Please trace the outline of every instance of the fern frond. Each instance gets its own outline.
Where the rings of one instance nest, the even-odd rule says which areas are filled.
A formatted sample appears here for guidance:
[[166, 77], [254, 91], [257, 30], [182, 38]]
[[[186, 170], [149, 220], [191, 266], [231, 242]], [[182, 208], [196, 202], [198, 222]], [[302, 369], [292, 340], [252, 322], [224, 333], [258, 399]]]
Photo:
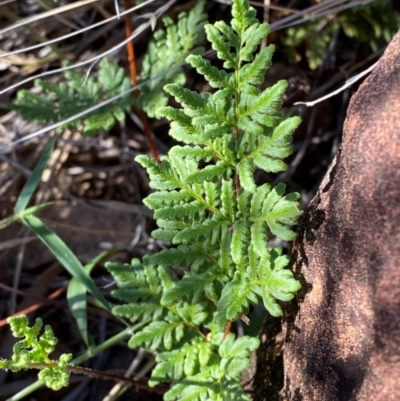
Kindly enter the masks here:
[[[118, 94], [128, 91], [130, 84], [129, 78], [125, 76], [124, 70], [105, 58], [99, 64], [98, 79], [91, 76], [87, 78], [86, 74], [68, 70], [64, 73], [65, 81], [58, 83], [52, 83], [37, 79], [34, 86], [41, 91], [38, 93], [27, 90], [18, 91], [16, 102], [7, 106], [12, 109], [18, 110], [24, 119], [45, 123], [55, 123], [68, 118], [98, 104], [102, 100], [106, 100]], [[125, 113], [130, 110], [131, 96], [127, 95], [115, 102], [99, 109], [90, 114], [85, 120], [77, 119], [59, 127], [59, 131], [66, 128], [76, 129], [83, 125], [83, 133], [90, 134], [109, 131], [117, 120], [121, 122], [125, 117]]]
[[146, 320], [151, 317], [153, 320], [157, 320], [166, 315], [168, 311], [160, 303], [163, 292], [166, 291], [174, 285], [172, 275], [162, 266], [156, 267], [150, 263], [149, 258], [145, 258], [142, 264], [138, 259], [133, 259], [130, 265], [128, 264], [121, 265], [116, 263], [110, 262], [106, 264], [107, 270], [111, 273], [118, 284], [119, 288], [112, 291], [112, 295], [116, 298], [126, 303], [122, 305], [118, 305], [113, 308], [113, 313], [117, 316], [125, 317], [134, 322], [140, 319]]
[[259, 290], [258, 290], [262, 298], [266, 308], [272, 316], [282, 316], [282, 309], [276, 300], [289, 301], [294, 297], [295, 292], [299, 290], [301, 287], [300, 283], [293, 277], [293, 273], [289, 270], [284, 268], [289, 264], [289, 259], [286, 255], [282, 256], [279, 252], [271, 252], [271, 259], [261, 259], [258, 270], [258, 281], [256, 280]]
[[168, 17], [163, 18], [165, 29], [160, 29], [154, 33], [154, 38], [150, 43], [145, 57], [143, 61], [143, 68], [140, 76], [140, 80], [145, 83], [138, 98], [138, 106], [144, 110], [150, 117], [155, 117], [157, 113], [157, 109], [167, 104], [168, 98], [163, 92], [163, 88], [165, 84], [175, 82], [184, 85], [187, 79], [183, 73], [182, 63], [189, 54], [199, 54], [203, 52], [201, 45], [204, 40], [204, 25], [208, 16], [204, 13], [204, 8], [205, 2], [201, 0], [188, 12], [184, 12], [180, 13], [176, 24]]
[[290, 155], [292, 151], [291, 144], [291, 138], [293, 131], [297, 128], [301, 121], [298, 117], [293, 117], [287, 119], [280, 123], [270, 136], [265, 139], [249, 156], [257, 167], [267, 172], [278, 172], [286, 170], [287, 166], [281, 159], [282, 159]]
[[[130, 339], [130, 346], [141, 346], [160, 351], [150, 384], [171, 380], [177, 383], [165, 395], [164, 400], [249, 400], [240, 385], [240, 375], [249, 364], [249, 356], [258, 345], [258, 340], [246, 337], [236, 340], [232, 334], [223, 339], [226, 324], [248, 313], [251, 306], [262, 300], [268, 312], [275, 316], [283, 314], [279, 302], [292, 299], [300, 285], [288, 268], [288, 258], [267, 245], [269, 232], [285, 240], [292, 240], [295, 234], [291, 227], [300, 215], [296, 194], [285, 194], [285, 186], [258, 185], [254, 175], [258, 167], [270, 173], [286, 169], [283, 159], [291, 153], [291, 136], [301, 120], [295, 117], [284, 119], [279, 111], [287, 84], [284, 80], [262, 91], [256, 85], [263, 83], [265, 72], [270, 66], [274, 47], [270, 46], [254, 55], [255, 50], [269, 31], [268, 25], [259, 23], [247, 0], [233, 0], [231, 27], [222, 21], [205, 27], [207, 36], [223, 63], [223, 71], [199, 55], [190, 55], [186, 61], [205, 77], [215, 92], [199, 94], [174, 82], [164, 87], [183, 108], [162, 107], [157, 114], [171, 120], [170, 135], [185, 145], [173, 147], [159, 163], [144, 155], [136, 159], [149, 173], [151, 187], [157, 190], [143, 202], [153, 210], [159, 228], [152, 233], [154, 238], [171, 242], [178, 247], [162, 251], [148, 258], [146, 263], [162, 267], [169, 278], [168, 287], [158, 288], [157, 275], [146, 281], [153, 292], [149, 298], [139, 298], [142, 282], [138, 282], [131, 295], [124, 295], [132, 308], [134, 299], [143, 304], [132, 316], [151, 316], [154, 320]], [[171, 278], [166, 268], [177, 271]], [[129, 308], [121, 308], [119, 312], [130, 312]], [[177, 33], [167, 29], [171, 37]]]
[[251, 160], [247, 158], [244, 158], [237, 164], [236, 169], [238, 175], [242, 186], [245, 190], [251, 193], [255, 192], [257, 187], [256, 186], [254, 178], [254, 169], [253, 164]]

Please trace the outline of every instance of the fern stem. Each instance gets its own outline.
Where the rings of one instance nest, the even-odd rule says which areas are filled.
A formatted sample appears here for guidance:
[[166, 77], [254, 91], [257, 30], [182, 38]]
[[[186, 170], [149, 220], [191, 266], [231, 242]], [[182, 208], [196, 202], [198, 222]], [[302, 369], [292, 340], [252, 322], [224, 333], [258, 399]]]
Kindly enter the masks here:
[[[117, 374], [108, 372], [98, 371], [98, 370], [80, 366], [68, 365], [68, 369], [71, 373], [83, 375], [94, 378], [113, 381], [118, 382], [122, 382], [139, 387], [148, 389], [148, 385], [141, 380], [135, 379]], [[31, 363], [27, 368], [37, 369], [41, 370], [47, 368], [57, 368], [57, 363], [51, 360], [47, 363]]]
[[236, 166], [232, 163], [220, 152], [218, 150], [214, 145], [213, 147], [212, 141], [207, 141], [206, 143], [205, 141], [205, 146], [211, 149], [216, 154], [219, 159], [223, 161], [228, 165], [234, 170], [236, 169]]
[[219, 210], [208, 203], [204, 199], [203, 197], [191, 189], [190, 186], [186, 186], [182, 188], [185, 189], [188, 193], [205, 206], [208, 210], [221, 217], [225, 217], [220, 210]]
[[208, 253], [200, 243], [196, 242], [195, 245], [199, 246], [198, 247], [205, 256], [206, 256], [219, 268], [218, 260], [215, 257]]
[[[186, 326], [187, 327], [194, 332], [199, 336], [203, 338], [203, 340], [206, 340], [206, 335], [203, 334], [199, 328], [195, 325], [183, 320], [183, 322]], [[181, 314], [178, 311], [176, 307], [172, 306], [166, 306], [167, 309], [175, 315], [181, 318]]]

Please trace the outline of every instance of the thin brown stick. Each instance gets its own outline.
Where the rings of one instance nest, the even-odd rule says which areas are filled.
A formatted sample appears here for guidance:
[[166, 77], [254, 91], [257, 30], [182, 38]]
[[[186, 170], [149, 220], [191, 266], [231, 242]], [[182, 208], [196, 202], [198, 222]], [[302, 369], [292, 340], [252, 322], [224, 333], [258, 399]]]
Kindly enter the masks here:
[[[11, 315], [10, 317], [15, 317], [24, 314], [26, 315], [31, 313], [35, 311], [48, 302], [56, 298], [66, 291], [67, 287], [68, 286], [64, 286], [59, 288], [52, 293], [48, 296], [48, 300], [45, 300], [32, 305]], [[0, 320], [0, 327], [7, 325], [7, 321], [8, 317], [5, 319]]]
[[[159, 154], [156, 148], [146, 114], [141, 110], [137, 109], [136, 112], [141, 121], [142, 121], [145, 133], [151, 153], [157, 162], [160, 162]], [[126, 43], [131, 83], [133, 86], [137, 86], [138, 82], [137, 77], [137, 73], [135, 59], [134, 45], [133, 40]], [[132, 33], [132, 28], [130, 15], [127, 14], [124, 16], [125, 20], [125, 32], [127, 38], [131, 37]], [[131, 0], [124, 0], [125, 9], [131, 8]], [[137, 99], [139, 93], [139, 89], [135, 89], [135, 95]]]
[[[127, 377], [117, 374], [109, 372], [104, 372], [80, 366], [68, 365], [68, 369], [71, 373], [83, 375], [93, 378], [115, 381], [116, 382], [123, 382], [140, 388], [145, 389], [150, 392], [163, 393], [162, 388], [158, 390], [150, 389], [146, 381], [142, 379], [135, 379]], [[41, 369], [52, 367], [56, 367], [58, 365], [54, 362], [52, 362], [50, 367], [48, 363], [32, 363], [26, 368]]]

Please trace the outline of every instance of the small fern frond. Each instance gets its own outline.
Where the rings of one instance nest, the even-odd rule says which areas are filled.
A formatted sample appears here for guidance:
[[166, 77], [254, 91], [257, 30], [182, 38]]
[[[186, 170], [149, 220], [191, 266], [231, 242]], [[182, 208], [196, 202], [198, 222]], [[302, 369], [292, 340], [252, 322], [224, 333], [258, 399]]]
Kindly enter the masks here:
[[144, 110], [150, 117], [155, 117], [157, 109], [167, 104], [168, 98], [163, 91], [164, 84], [175, 82], [181, 84], [185, 84], [186, 79], [181, 65], [189, 54], [199, 54], [203, 52], [201, 45], [204, 40], [204, 25], [208, 16], [204, 13], [204, 7], [205, 3], [203, 0], [198, 2], [189, 12], [184, 12], [180, 13], [176, 24], [168, 17], [163, 18], [165, 29], [157, 30], [154, 34], [154, 38], [150, 43], [145, 57], [143, 61], [143, 68], [140, 76], [140, 80], [145, 83], [137, 100], [138, 106]]
[[48, 356], [53, 352], [58, 341], [53, 332], [50, 326], [46, 325], [41, 335], [43, 324], [41, 319], [37, 318], [35, 324], [30, 328], [27, 315], [19, 315], [19, 316], [8, 318], [7, 321], [10, 325], [11, 331], [14, 337], [22, 339], [14, 344], [12, 358], [9, 360], [0, 359], [0, 369], [5, 369], [17, 372], [23, 369], [35, 367], [41, 369], [38, 376], [40, 380], [44, 382], [46, 386], [54, 390], [58, 390], [68, 385], [69, 381], [70, 372], [68, 368], [68, 363], [72, 358], [72, 354], [62, 354], [57, 362], [53, 361]]
[[[28, 90], [22, 90], [18, 91], [16, 102], [7, 106], [11, 109], [19, 111], [24, 119], [44, 123], [55, 123], [68, 118], [98, 104], [102, 100], [107, 100], [118, 94], [128, 91], [130, 87], [130, 82], [121, 67], [105, 58], [99, 64], [98, 79], [91, 76], [87, 78], [86, 74], [68, 70], [64, 73], [65, 81], [58, 83], [51, 83], [39, 79], [35, 81], [35, 88], [39, 89], [39, 93]], [[130, 110], [131, 96], [126, 95], [114, 103], [104, 106], [90, 114], [85, 120], [77, 119], [59, 127], [59, 131], [66, 128], [75, 129], [83, 126], [83, 131], [86, 135], [109, 131], [117, 120], [121, 122], [125, 117], [125, 113]]]

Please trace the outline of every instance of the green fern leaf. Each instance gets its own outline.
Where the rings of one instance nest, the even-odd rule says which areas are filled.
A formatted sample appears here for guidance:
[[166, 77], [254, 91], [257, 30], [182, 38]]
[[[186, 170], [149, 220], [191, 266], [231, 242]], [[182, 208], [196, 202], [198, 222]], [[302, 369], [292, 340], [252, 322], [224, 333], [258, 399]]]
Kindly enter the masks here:
[[180, 186], [181, 184], [179, 180], [173, 172], [171, 166], [166, 158], [162, 158], [161, 163], [159, 163], [155, 160], [146, 155], [138, 155], [135, 160], [144, 167], [146, 168], [150, 176], [150, 187], [161, 190], [174, 190]]
[[203, 385], [189, 384], [178, 384], [174, 386], [171, 390], [164, 394], [164, 401], [172, 401], [176, 400], [183, 401], [216, 401], [219, 399], [210, 397], [210, 390], [207, 385], [209, 382], [205, 377], [197, 375], [186, 379], [187, 381], [202, 382], [199, 380], [202, 380], [204, 384]]
[[[130, 80], [125, 74], [124, 70], [116, 64], [111, 62], [108, 58], [103, 58], [99, 65], [99, 72], [98, 77], [99, 85], [102, 89], [107, 95], [106, 97], [110, 98], [119, 94], [123, 91], [129, 90], [130, 86]], [[128, 107], [130, 106], [128, 101], [130, 97], [125, 97], [124, 99], [126, 103], [125, 106]]]
[[204, 209], [204, 205], [197, 201], [188, 204], [178, 205], [171, 207], [166, 207], [159, 209], [155, 210], [154, 217], [157, 219], [162, 218], [160, 219], [172, 220], [179, 219], [181, 220], [185, 218], [191, 218], [193, 219], [198, 212]]
[[214, 152], [210, 149], [197, 146], [174, 146], [170, 151], [170, 156], [180, 157], [182, 158], [186, 157], [192, 159], [198, 162], [198, 161], [202, 160], [206, 161], [210, 161], [213, 156], [214, 156]]
[[191, 197], [189, 193], [183, 190], [179, 191], [160, 191], [152, 193], [143, 200], [143, 203], [151, 209], [153, 210], [167, 206], [171, 206], [183, 202], [187, 201], [191, 199]]
[[196, 110], [204, 110], [205, 106], [205, 102], [203, 98], [198, 93], [185, 88], [179, 85], [175, 84], [168, 84], [164, 86], [164, 90], [174, 97], [176, 101], [180, 103], [185, 107], [190, 108]]
[[260, 168], [268, 172], [277, 172], [286, 170], [286, 165], [283, 161], [279, 160], [290, 155], [292, 151], [291, 144], [291, 138], [293, 131], [297, 128], [301, 121], [298, 117], [293, 117], [287, 119], [280, 123], [278, 127], [273, 131], [272, 135], [260, 144], [249, 156], [250, 158], [254, 158], [254, 163]]
[[257, 294], [253, 292], [254, 288], [250, 280], [245, 277], [242, 277], [238, 271], [235, 275], [233, 280], [224, 287], [219, 301], [217, 307], [217, 321], [221, 330], [223, 330], [227, 321], [232, 321], [237, 320], [240, 316], [248, 313], [250, 303], [255, 304], [258, 302], [258, 298]]
[[256, 56], [252, 62], [243, 66], [240, 71], [239, 76], [240, 83], [249, 83], [255, 85], [259, 85], [264, 81], [266, 72], [271, 65], [272, 56], [275, 49], [273, 45], [269, 45], [269, 46], [261, 50]]
[[180, 268], [186, 268], [200, 259], [204, 262], [204, 256], [199, 248], [195, 245], [180, 245], [176, 248], [171, 248], [157, 253], [149, 257], [150, 262], [155, 265], [163, 264]]
[[259, 257], [267, 256], [269, 253], [268, 245], [267, 230], [267, 223], [262, 221], [256, 221], [251, 227], [251, 241], [254, 247], [255, 251]]
[[238, 200], [237, 200], [239, 212], [237, 216], [239, 218], [247, 217], [250, 206], [251, 200], [251, 193], [247, 191], [243, 190], [241, 190]]
[[168, 321], [153, 321], [141, 331], [132, 336], [128, 343], [129, 347], [134, 348], [141, 346], [143, 346], [150, 350], [155, 351], [162, 345], [167, 350], [171, 349], [174, 342], [179, 342], [183, 337], [183, 323], [180, 321], [166, 322]]
[[232, 221], [235, 215], [236, 211], [236, 206], [235, 197], [232, 180], [227, 181], [222, 179], [221, 200], [221, 211], [224, 215], [226, 217], [231, 221]]
[[157, 229], [153, 231], [152, 230], [151, 234], [154, 239], [164, 242], [172, 242], [173, 238], [179, 233], [179, 230], [171, 230]]
[[146, 55], [143, 61], [143, 69], [139, 79], [145, 83], [141, 90], [138, 100], [138, 106], [144, 110], [151, 117], [157, 116], [157, 109], [166, 105], [168, 101], [168, 97], [163, 93], [162, 89], [166, 83], [173, 83], [185, 84], [186, 80], [185, 76], [183, 72], [182, 64], [189, 53], [201, 54], [203, 50], [200, 46], [205, 38], [204, 27], [207, 16], [204, 12], [204, 1], [198, 1], [196, 5], [188, 12], [184, 12], [180, 13], [176, 24], [167, 16], [163, 20], [166, 29], [161, 29], [155, 32], [153, 41], [150, 42]]
[[290, 241], [296, 237], [296, 233], [284, 225], [294, 225], [301, 213], [298, 209], [295, 199], [299, 198], [297, 194], [290, 194], [283, 197], [285, 190], [285, 184], [278, 184], [268, 195], [263, 204], [262, 214], [259, 219], [266, 221], [272, 233], [283, 240]]
[[173, 243], [177, 244], [182, 243], [187, 243], [192, 241], [196, 241], [205, 236], [210, 234], [215, 228], [221, 225], [221, 222], [213, 220], [205, 220], [199, 224], [195, 224], [190, 227], [183, 230], [178, 233], [173, 239]]
[[268, 116], [277, 112], [277, 110], [281, 107], [283, 95], [287, 87], [287, 82], [282, 80], [277, 83], [271, 87], [266, 89], [258, 95], [244, 95], [242, 99], [242, 103], [245, 110], [245, 115], [249, 116], [257, 122], [261, 123], [260, 124], [268, 126], [268, 120], [265, 120], [265, 116]]
[[[124, 317], [135, 323], [138, 319], [147, 320], [150, 318], [153, 320], [159, 320], [164, 312], [164, 308], [161, 307], [159, 303], [146, 303], [142, 302], [139, 304], [127, 304], [115, 306], [112, 311], [114, 315]], [[122, 299], [124, 298], [113, 293], [116, 298]], [[129, 299], [125, 301], [129, 302]]]
[[177, 307], [178, 312], [180, 317], [187, 323], [192, 324], [198, 326], [204, 323], [204, 322], [208, 317], [209, 314], [208, 311], [209, 302], [206, 301], [202, 302], [195, 302], [196, 298], [193, 299], [193, 304], [185, 303]]
[[197, 70], [199, 74], [204, 75], [211, 87], [216, 88], [224, 88], [229, 87], [229, 81], [227, 72], [223, 70], [219, 70], [219, 69], [211, 65], [210, 61], [203, 58], [202, 56], [191, 55], [186, 58], [187, 63]]
[[212, 182], [206, 181], [203, 184], [204, 190], [205, 200], [207, 203], [216, 207], [219, 205], [220, 201], [219, 196], [220, 198], [220, 191], [218, 187], [217, 189], [217, 184]]
[[[263, 91], [257, 88], [271, 64], [273, 46], [267, 47], [254, 56], [254, 52], [270, 29], [257, 21], [255, 9], [250, 8], [247, 0], [234, 0], [231, 27], [222, 21], [205, 27], [207, 35], [227, 71], [221, 70], [198, 55], [191, 55], [186, 59], [216, 89], [215, 93], [198, 94], [175, 83], [165, 85], [165, 90], [183, 106], [181, 110], [163, 106], [157, 114], [171, 120], [171, 136], [186, 145], [173, 147], [160, 163], [141, 155], [137, 160], [148, 170], [151, 187], [158, 190], [158, 194], [151, 194], [145, 204], [153, 210], [159, 229], [152, 233], [154, 238], [180, 245], [152, 256], [145, 263], [163, 266], [168, 281], [159, 288], [160, 274], [144, 278], [152, 293], [147, 300], [143, 294], [143, 307], [136, 310], [136, 315], [157, 316], [157, 320], [132, 337], [131, 346], [143, 345], [152, 350], [170, 350], [159, 354], [151, 383], [173, 380], [177, 383], [165, 395], [165, 400], [192, 401], [219, 400], [249, 400], [240, 385], [241, 374], [249, 364], [249, 356], [258, 345], [258, 341], [247, 337], [236, 341], [233, 335], [223, 338], [226, 324], [247, 313], [251, 304], [257, 304], [261, 298], [269, 312], [275, 316], [282, 313], [279, 301], [291, 300], [300, 285], [286, 265], [288, 260], [277, 250], [268, 248], [268, 230], [286, 240], [295, 237], [291, 227], [299, 216], [296, 194], [285, 195], [285, 186], [256, 185], [254, 174], [257, 167], [275, 173], [286, 168], [283, 159], [291, 153], [290, 143], [293, 132], [299, 123], [297, 118], [285, 120], [279, 110], [287, 83], [283, 81]], [[179, 35], [169, 20], [165, 33], [177, 41]], [[138, 295], [145, 291], [140, 286], [127, 296], [142, 302]], [[176, 279], [170, 277], [166, 268], [177, 269]], [[159, 302], [162, 310], [146, 305]], [[186, 343], [182, 340], [187, 331]]]
[[249, 223], [245, 221], [238, 221], [234, 223], [232, 239], [231, 248], [231, 253], [232, 259], [237, 265], [241, 265], [243, 262], [243, 258], [247, 248], [249, 244], [250, 234], [250, 230]]
[[180, 350], [168, 352], [164, 352], [157, 355], [156, 360], [157, 364], [153, 370], [148, 384], [150, 387], [154, 387], [162, 382], [166, 382], [172, 380], [179, 380], [183, 378], [184, 372], [185, 352], [187, 345]]
[[228, 166], [223, 162], [218, 162], [216, 165], [208, 166], [203, 169], [198, 171], [195, 173], [188, 175], [185, 179], [185, 184], [201, 183], [207, 179], [212, 180], [222, 175], [228, 171]]
[[274, 159], [266, 156], [262, 154], [259, 153], [254, 156], [253, 161], [256, 167], [267, 172], [276, 173], [287, 170], [287, 164], [281, 160]]
[[207, 351], [210, 347], [205, 343], [198, 344], [186, 344], [178, 350], [171, 351], [158, 354], [156, 358], [157, 365], [152, 372], [151, 378], [148, 386], [153, 387], [157, 385], [161, 382], [176, 380], [180, 380], [186, 376], [192, 376], [198, 372], [200, 366], [199, 359], [199, 350]]
[[221, 363], [221, 368], [225, 369], [228, 377], [233, 379], [240, 377], [241, 374], [250, 364], [249, 356], [259, 347], [260, 343], [258, 339], [253, 337], [245, 336], [235, 339], [233, 334], [229, 334], [221, 344], [219, 348], [219, 354], [222, 358]]
[[226, 69], [234, 68], [236, 64], [237, 56], [230, 52], [230, 45], [225, 41], [230, 39], [224, 35], [224, 31], [220, 30], [221, 24], [216, 24], [215, 26], [207, 24], [205, 25], [205, 29], [207, 36], [208, 40], [211, 42], [213, 49], [217, 51], [217, 55], [219, 59], [225, 61], [223, 67]]
[[263, 203], [266, 197], [271, 190], [271, 185], [269, 184], [264, 184], [260, 186], [259, 186], [254, 194], [251, 199], [251, 205], [250, 212], [253, 217], [256, 217], [260, 215], [262, 209]]
[[[40, 93], [23, 90], [18, 92], [17, 101], [8, 108], [18, 110], [25, 119], [45, 123], [55, 123], [67, 119], [96, 105], [102, 100], [106, 100], [118, 94], [128, 91], [130, 83], [122, 68], [105, 58], [100, 62], [97, 81], [94, 77], [86, 78], [86, 74], [68, 70], [64, 73], [65, 81], [56, 84], [40, 80], [35, 80], [35, 87], [40, 89]], [[59, 131], [66, 128], [73, 129], [83, 127], [83, 133], [88, 134], [109, 131], [117, 120], [122, 121], [125, 117], [125, 112], [130, 110], [131, 96], [127, 95], [112, 103], [93, 112], [85, 119], [77, 119], [59, 127]]]
[[260, 262], [259, 273], [260, 282], [259, 280], [259, 290], [266, 308], [272, 316], [282, 316], [282, 309], [276, 300], [289, 301], [294, 297], [295, 292], [301, 288], [301, 284], [293, 277], [293, 273], [289, 270], [285, 268], [289, 262], [289, 258], [286, 256], [277, 256], [273, 254], [272, 257], [272, 263], [269, 267]]
[[212, 294], [213, 290], [209, 287], [212, 287], [215, 281], [219, 276], [219, 274], [212, 270], [207, 271], [207, 272], [199, 274], [192, 274], [190, 273], [186, 274], [178, 284], [167, 292], [165, 292], [161, 300], [162, 304], [168, 306], [181, 301], [185, 299], [188, 300], [197, 299], [202, 292], [208, 293]]
[[245, 45], [240, 50], [239, 56], [241, 60], [246, 61], [250, 61], [254, 58], [253, 54], [254, 52], [261, 42], [268, 34], [270, 30], [268, 24], [260, 24], [257, 22], [248, 27], [242, 36], [242, 40]]
[[257, 187], [256, 186], [254, 179], [253, 170], [253, 164], [251, 160], [247, 158], [243, 158], [237, 165], [237, 173], [239, 176], [242, 187], [247, 191], [251, 193], [255, 192]]

